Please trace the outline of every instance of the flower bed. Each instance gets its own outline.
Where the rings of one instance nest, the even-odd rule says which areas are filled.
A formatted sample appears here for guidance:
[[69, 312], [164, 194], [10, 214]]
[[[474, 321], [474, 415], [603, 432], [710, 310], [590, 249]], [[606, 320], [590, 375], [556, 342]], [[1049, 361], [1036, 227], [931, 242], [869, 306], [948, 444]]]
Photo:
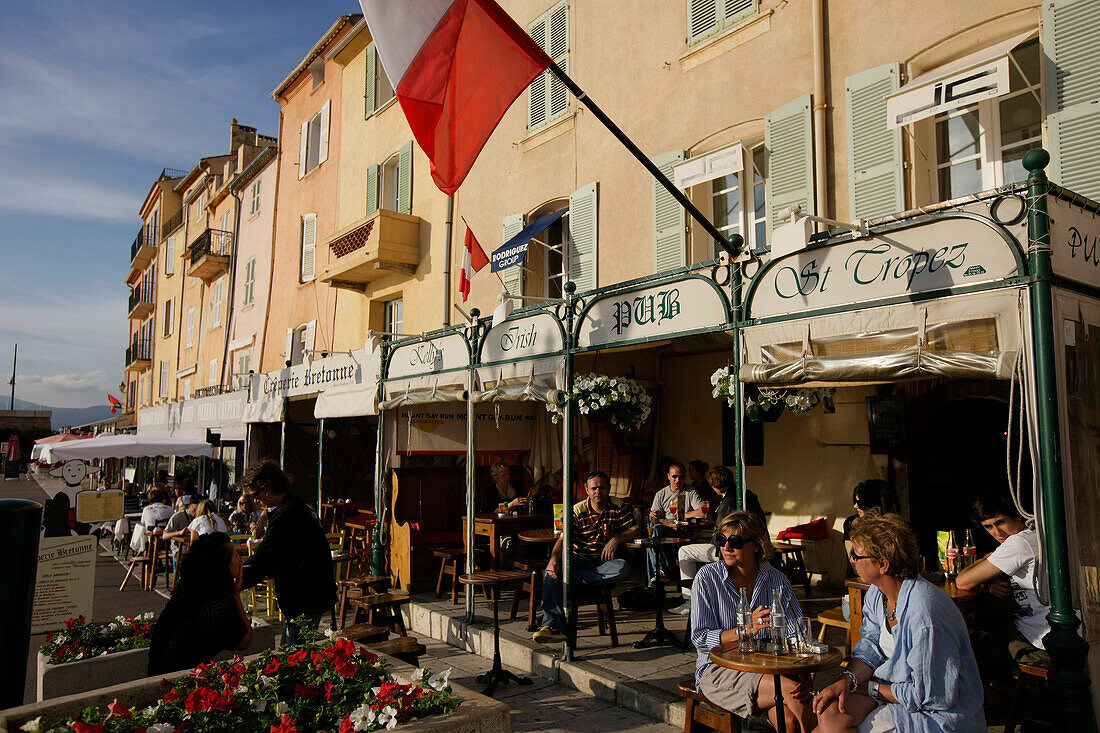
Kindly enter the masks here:
[[118, 616], [108, 624], [95, 623], [89, 624], [83, 616], [68, 619], [63, 630], [47, 635], [47, 642], [40, 649], [40, 653], [45, 656], [50, 664], [60, 664], [149, 646], [153, 625], [153, 612], [133, 617]]
[[409, 684], [397, 683], [388, 670], [388, 662], [342, 638], [319, 645], [314, 643], [264, 653], [246, 662], [239, 657], [227, 662], [199, 665], [190, 673], [162, 683], [158, 699], [129, 701], [129, 706], [116, 699], [104, 706], [82, 708], [78, 714], [54, 720], [45, 715], [21, 724], [20, 730], [43, 733], [199, 733], [230, 730], [287, 733], [322, 731], [346, 733], [387, 729], [417, 718], [453, 713], [461, 700], [451, 692], [447, 672], [435, 675], [421, 669], [413, 673]]

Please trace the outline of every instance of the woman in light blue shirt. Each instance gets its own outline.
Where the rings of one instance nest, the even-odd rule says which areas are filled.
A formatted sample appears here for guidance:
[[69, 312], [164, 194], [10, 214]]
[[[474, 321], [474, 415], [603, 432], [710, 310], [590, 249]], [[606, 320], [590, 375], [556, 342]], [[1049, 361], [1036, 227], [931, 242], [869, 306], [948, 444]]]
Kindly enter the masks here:
[[850, 560], [860, 580], [872, 586], [865, 596], [860, 640], [853, 651], [853, 659], [838, 681], [821, 691], [815, 698], [813, 708], [819, 720], [821, 732], [858, 730], [862, 733], [884, 733], [895, 730], [903, 733], [976, 732], [987, 730], [983, 710], [983, 689], [964, 619], [953, 601], [943, 592], [919, 576], [919, 553], [914, 533], [899, 515], [891, 514], [877, 517], [865, 516], [852, 523]]

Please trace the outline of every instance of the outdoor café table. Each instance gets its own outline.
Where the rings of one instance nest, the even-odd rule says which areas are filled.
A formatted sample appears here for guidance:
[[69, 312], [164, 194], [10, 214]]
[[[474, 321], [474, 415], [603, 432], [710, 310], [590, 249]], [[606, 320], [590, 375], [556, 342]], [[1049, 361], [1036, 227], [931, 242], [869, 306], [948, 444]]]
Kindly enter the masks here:
[[494, 588], [493, 599], [494, 649], [493, 667], [490, 671], [475, 678], [478, 682], [486, 684], [484, 694], [491, 697], [498, 683], [507, 684], [510, 680], [520, 685], [530, 685], [533, 681], [526, 677], [519, 677], [502, 667], [499, 643], [499, 623], [498, 606], [500, 595], [500, 586], [509, 583], [521, 583], [528, 579], [529, 573], [525, 571], [507, 570], [487, 570], [459, 576], [459, 582], [468, 585], [480, 585]]
[[555, 543], [560, 536], [553, 528], [539, 529], [525, 530], [518, 533], [518, 538], [522, 541], [536, 544], [541, 543], [550, 544]]
[[[647, 633], [643, 638], [633, 644], [634, 648], [641, 649], [666, 643], [682, 649], [687, 648], [684, 642], [677, 638], [665, 627], [663, 617], [665, 601], [664, 581], [661, 576], [664, 563], [664, 553], [658, 550], [655, 584], [658, 598], [656, 607], [655, 628]], [[626, 547], [636, 549], [659, 549], [674, 548], [689, 543], [688, 539], [680, 537], [656, 537], [652, 538], [637, 539], [625, 544]]]
[[764, 652], [741, 652], [736, 645], [721, 645], [711, 649], [710, 656], [712, 663], [737, 671], [773, 675], [774, 679], [775, 698], [777, 709], [777, 733], [786, 733], [786, 720], [783, 712], [783, 701], [780, 676], [794, 677], [801, 674], [818, 672], [839, 666], [844, 656], [842, 650], [830, 647], [828, 652], [819, 654], [803, 653], [795, 653], [780, 655]]
[[[506, 536], [514, 536], [524, 530], [550, 526], [553, 520], [552, 515], [546, 514], [526, 514], [498, 516], [496, 512], [488, 514], [476, 514], [474, 518], [474, 534], [489, 537], [489, 550], [492, 561], [492, 570], [500, 569], [500, 538]], [[463, 516], [463, 536], [466, 537], [467, 518]]]
[[[968, 629], [972, 632], [986, 629], [996, 625], [1000, 621], [1012, 617], [1016, 609], [1015, 601], [1011, 597], [999, 598], [981, 588], [969, 591], [957, 589], [954, 579], [931, 581], [938, 588], [946, 593], [955, 603], [962, 614]], [[845, 584], [849, 589], [851, 645], [854, 647], [861, 637], [860, 631], [863, 620], [862, 608], [864, 597], [870, 585], [855, 579], [848, 579]]]
[[710, 543], [710, 537], [714, 531], [715, 523], [713, 519], [692, 518], [687, 521], [682, 521], [666, 519], [661, 521], [661, 525], [687, 537], [696, 542]]

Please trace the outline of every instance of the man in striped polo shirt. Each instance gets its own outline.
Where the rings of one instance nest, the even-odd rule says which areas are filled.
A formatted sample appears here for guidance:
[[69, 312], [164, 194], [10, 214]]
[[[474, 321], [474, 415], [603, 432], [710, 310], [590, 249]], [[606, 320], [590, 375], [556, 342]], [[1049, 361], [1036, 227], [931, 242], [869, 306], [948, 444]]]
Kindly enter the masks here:
[[[609, 476], [601, 471], [594, 471], [585, 478], [587, 498], [572, 507], [573, 585], [590, 585], [616, 582], [628, 576], [630, 569], [626, 561], [615, 557], [620, 545], [634, 538], [638, 533], [631, 508], [610, 496]], [[539, 629], [532, 637], [537, 642], [548, 643], [565, 641], [566, 622], [562, 602], [561, 570], [562, 566], [563, 538], [559, 538], [554, 547], [544, 575], [542, 604], [543, 616]]]

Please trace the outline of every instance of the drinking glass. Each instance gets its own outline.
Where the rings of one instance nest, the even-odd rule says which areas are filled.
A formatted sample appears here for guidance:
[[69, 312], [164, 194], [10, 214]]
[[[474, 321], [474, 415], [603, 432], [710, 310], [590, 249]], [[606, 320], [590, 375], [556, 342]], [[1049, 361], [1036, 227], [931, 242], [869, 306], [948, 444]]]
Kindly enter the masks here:
[[670, 504], [668, 512], [671, 517], [675, 520], [677, 516], [678, 510], [677, 503], [674, 501]]
[[700, 510], [702, 513], [702, 518], [705, 520], [709, 514], [710, 508], [710, 501], [703, 501], [700, 505]]
[[813, 641], [811, 634], [812, 632], [809, 618], [802, 617], [795, 620], [795, 626], [797, 645], [798, 651], [803, 652], [809, 651], [809, 643]]

